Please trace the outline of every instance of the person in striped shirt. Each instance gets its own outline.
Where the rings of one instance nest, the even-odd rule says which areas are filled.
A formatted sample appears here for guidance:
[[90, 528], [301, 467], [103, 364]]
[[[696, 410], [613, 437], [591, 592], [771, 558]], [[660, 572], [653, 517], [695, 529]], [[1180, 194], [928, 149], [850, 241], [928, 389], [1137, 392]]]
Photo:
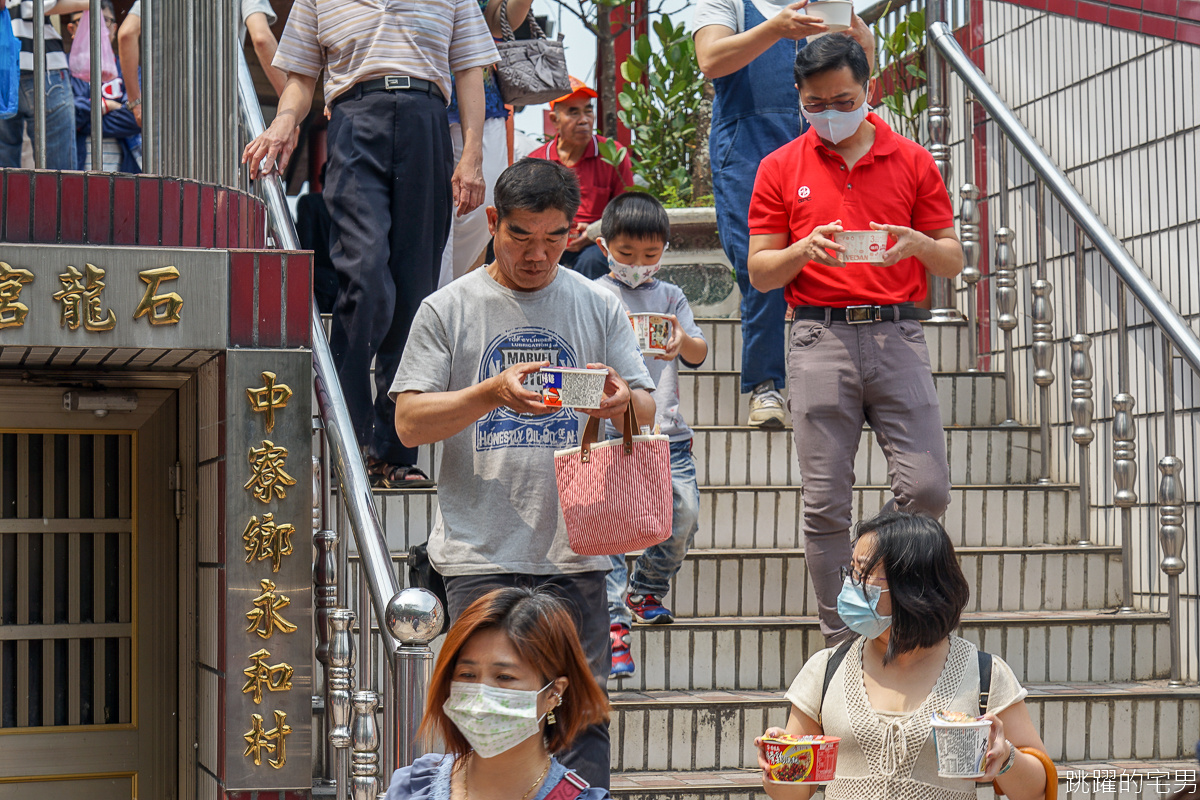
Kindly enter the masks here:
[[[44, 13], [46, 88], [46, 169], [73, 170], [76, 158], [74, 96], [68, 73], [68, 63], [61, 36], [48, 17], [52, 15], [70, 14], [89, 9], [88, 0], [44, 0]], [[20, 61], [20, 82], [18, 112], [14, 117], [0, 121], [0, 167], [20, 168], [24, 133], [34, 140], [34, 107], [33, 0], [21, 0], [19, 11], [11, 7], [12, 29], [21, 46]]]
[[[309, 113], [318, 75], [324, 70], [324, 103], [330, 111], [327, 182], [324, 193], [331, 217], [331, 256], [340, 281], [331, 334], [331, 347], [360, 446], [364, 449], [373, 485], [384, 488], [421, 488], [433, 484], [416, 465], [417, 449], [403, 446], [394, 427], [394, 401], [387, 395], [414, 317], [423, 299], [435, 289], [454, 207], [461, 217], [483, 202], [482, 144], [485, 102], [483, 70], [500, 59], [477, 0], [406, 0], [385, 4], [323, 0], [295, 0], [273, 63], [288, 75], [274, 122], [245, 149], [243, 156], [252, 177], [285, 167], [294, 147], [293, 130]], [[462, 155], [455, 167], [446, 108], [454, 76], [463, 140]], [[371, 398], [372, 360], [376, 393]]]

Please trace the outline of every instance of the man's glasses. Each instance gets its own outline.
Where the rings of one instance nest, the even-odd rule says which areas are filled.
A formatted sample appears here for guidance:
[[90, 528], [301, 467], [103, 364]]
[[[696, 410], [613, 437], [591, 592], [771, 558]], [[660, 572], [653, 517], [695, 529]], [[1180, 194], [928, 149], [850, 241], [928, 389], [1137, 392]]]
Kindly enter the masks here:
[[[806, 104], [802, 106], [805, 111], [811, 114], [818, 114], [830, 109], [836, 110], [840, 112], [848, 112], [854, 109], [859, 100], [856, 98], [849, 100], [837, 101], [829, 103], [820, 103]], [[865, 100], [865, 86], [864, 88], [864, 102]]]

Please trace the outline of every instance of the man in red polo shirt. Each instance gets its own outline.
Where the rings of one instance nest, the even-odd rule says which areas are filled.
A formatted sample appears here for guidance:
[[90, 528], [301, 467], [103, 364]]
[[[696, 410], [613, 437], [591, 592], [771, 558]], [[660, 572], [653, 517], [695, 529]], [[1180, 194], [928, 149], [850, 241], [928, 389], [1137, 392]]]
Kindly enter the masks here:
[[[949, 502], [949, 477], [944, 433], [921, 324], [929, 313], [913, 305], [926, 294], [926, 271], [951, 278], [963, 268], [962, 249], [954, 233], [951, 203], [932, 157], [919, 145], [896, 133], [867, 108], [869, 65], [861, 46], [848, 36], [824, 36], [799, 51], [794, 72], [809, 131], [761, 161], [749, 211], [750, 244], [748, 265], [751, 282], [760, 292], [782, 287], [793, 314], [787, 361], [789, 401], [803, 485], [806, 564], [817, 594], [822, 631], [830, 644], [843, 638], [849, 629], [872, 638], [885, 619], [852, 616], [839, 598], [860, 590], [838, 574], [851, 561], [850, 528], [854, 461], [864, 421], [873, 428], [888, 460], [896, 509], [939, 517]], [[870, 263], [842, 259], [847, 247], [834, 241], [839, 231], [887, 231], [889, 245], [880, 262]]]
[[593, 100], [598, 94], [574, 77], [570, 77], [573, 92], [550, 102], [551, 116], [558, 134], [549, 142], [531, 153], [530, 157], [560, 162], [575, 172], [581, 188], [581, 204], [575, 217], [570, 241], [559, 263], [573, 268], [592, 280], [610, 272], [607, 260], [596, 244], [586, 237], [585, 230], [588, 225], [600, 219], [607, 204], [633, 184], [629, 155], [625, 155], [618, 170], [601, 158], [598, 145], [609, 140], [593, 133], [595, 114]]

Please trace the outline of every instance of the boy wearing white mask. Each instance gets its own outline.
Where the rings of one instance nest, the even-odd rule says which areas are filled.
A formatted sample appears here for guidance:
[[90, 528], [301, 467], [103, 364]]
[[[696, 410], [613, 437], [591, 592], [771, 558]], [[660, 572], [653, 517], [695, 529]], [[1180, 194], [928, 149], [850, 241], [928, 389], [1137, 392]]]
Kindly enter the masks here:
[[[632, 620], [648, 624], [672, 623], [674, 614], [661, 602], [694, 539], [699, 517], [699, 496], [692, 453], [692, 432], [679, 410], [678, 362], [697, 369], [707, 357], [708, 345], [694, 320], [687, 298], [678, 286], [656, 279], [670, 236], [670, 224], [665, 210], [659, 201], [647, 193], [629, 191], [613, 199], [603, 213], [598, 244], [608, 261], [610, 272], [596, 280], [596, 285], [616, 295], [627, 313], [654, 313], [671, 321], [671, 334], [664, 353], [646, 357], [646, 366], [655, 385], [655, 427], [670, 439], [673, 504], [672, 537], [645, 550], [628, 573], [624, 556], [612, 556], [612, 569], [606, 580], [612, 644], [612, 677], [624, 677], [636, 671], [628, 640]], [[608, 436], [620, 435], [610, 421], [605, 423]]]
[[[803, 483], [805, 558], [818, 601], [821, 627], [829, 645], [848, 635], [845, 623], [838, 615], [839, 570], [851, 562], [850, 529], [855, 456], [864, 423], [870, 424], [886, 454], [896, 510], [939, 518], [950, 500], [945, 437], [921, 324], [930, 314], [914, 305], [927, 294], [926, 272], [953, 278], [963, 267], [962, 249], [954, 233], [952, 207], [941, 176], [928, 151], [896, 133], [868, 108], [869, 64], [861, 45], [846, 36], [827, 36], [809, 44], [796, 58], [794, 73], [809, 131], [768, 156], [759, 167], [750, 208], [749, 278], [761, 292], [782, 286], [792, 313], [787, 360], [790, 408]], [[887, 231], [888, 248], [879, 262], [842, 260], [847, 248], [834, 240], [840, 231]]]

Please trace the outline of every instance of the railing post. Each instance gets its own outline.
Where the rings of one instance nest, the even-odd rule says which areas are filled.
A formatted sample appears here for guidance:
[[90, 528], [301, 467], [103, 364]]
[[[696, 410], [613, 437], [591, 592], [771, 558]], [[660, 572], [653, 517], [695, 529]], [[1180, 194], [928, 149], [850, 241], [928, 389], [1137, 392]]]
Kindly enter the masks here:
[[1006, 227], [1000, 227], [995, 234], [995, 276], [997, 316], [997, 325], [1003, 333], [1005, 360], [1005, 418], [1001, 426], [1013, 426], [1017, 424], [1014, 417], [1015, 395], [1015, 382], [1013, 344], [1012, 337], [1018, 321], [1015, 313], [1017, 301], [1016, 280], [1011, 243], [1013, 236], [1013, 231]]
[[1050, 386], [1054, 383], [1053, 365], [1054, 359], [1053, 326], [1053, 314], [1050, 296], [1053, 287], [1047, 280], [1039, 279], [1032, 284], [1032, 349], [1034, 364], [1034, 381], [1040, 390], [1041, 468], [1037, 483], [1043, 485], [1050, 483]]
[[348, 752], [351, 745], [351, 733], [350, 729], [355, 652], [351, 627], [356, 616], [350, 609], [338, 608], [330, 612], [328, 618], [332, 633], [328, 654], [330, 666], [327, 686], [326, 713], [330, 721], [329, 742], [336, 750], [334, 776], [337, 800], [348, 800], [347, 784], [348, 772]]
[[968, 322], [968, 371], [978, 371], [978, 344], [977, 285], [982, 276], [978, 267], [981, 253], [980, 213], [978, 203], [980, 196], [980, 190], [973, 182], [967, 182], [960, 188], [961, 206], [960, 238], [964, 255], [964, 267], [961, 273], [961, 277], [968, 290], [967, 311], [965, 315]]
[[1077, 544], [1082, 547], [1091, 546], [1090, 523], [1090, 473], [1089, 450], [1095, 435], [1091, 427], [1094, 411], [1092, 383], [1093, 369], [1090, 355], [1091, 339], [1087, 334], [1077, 333], [1070, 340], [1071, 356], [1069, 370], [1071, 381], [1071, 394], [1070, 411], [1073, 424], [1070, 435], [1079, 448], [1080, 529], [1082, 534]]
[[352, 729], [353, 767], [352, 788], [352, 800], [376, 800], [379, 780], [379, 738], [376, 714], [378, 707], [378, 695], [373, 691], [356, 691], [353, 696], [354, 718]]
[[1162, 339], [1164, 395], [1164, 440], [1161, 449], [1168, 454], [1160, 458], [1158, 466], [1161, 476], [1158, 490], [1159, 512], [1159, 540], [1163, 555], [1160, 565], [1161, 571], [1167, 576], [1171, 671], [1168, 687], [1182, 687], [1180, 641], [1181, 635], [1179, 578], [1186, 566], [1182, 556], [1185, 532], [1183, 511], [1184, 495], [1182, 475], [1182, 461], [1174, 455], [1176, 445], [1175, 430], [1173, 348], [1169, 338], [1164, 332]]
[[385, 617], [387, 627], [400, 646], [396, 652], [393, 668], [392, 693], [387, 702], [397, 708], [398, 718], [389, 740], [389, 752], [385, 754], [385, 766], [407, 765], [425, 752], [417, 734], [420, 725], [433, 666], [433, 654], [428, 644], [440, 634], [444, 624], [445, 612], [440, 601], [433, 593], [421, 588], [411, 587], [398, 593], [389, 603]]
[[333, 727], [329, 710], [331, 706], [329, 701], [333, 666], [329, 656], [334, 636], [330, 618], [336, 607], [337, 581], [337, 570], [336, 549], [338, 534], [330, 530], [320, 530], [313, 535], [316, 552], [314, 570], [315, 593], [314, 606], [314, 620], [316, 644], [315, 653], [317, 660], [322, 666], [321, 686], [316, 688], [325, 692], [326, 702], [326, 713], [323, 718], [323, 735], [319, 746], [324, 756], [324, 777], [330, 780], [334, 778], [334, 755], [330, 742]]
[[[34, 121], [32, 141], [35, 169], [46, 169], [47, 142], [46, 133], [46, 68], [44, 0], [33, 0], [32, 19], [31, 23], [33, 35], [33, 105]], [[20, 6], [12, 11], [20, 17]]]
[[1118, 288], [1117, 307], [1118, 367], [1118, 394], [1114, 397], [1113, 446], [1114, 504], [1121, 510], [1122, 560], [1122, 601], [1117, 613], [1131, 613], [1135, 611], [1132, 602], [1132, 508], [1138, 501], [1136, 490], [1136, 425], [1132, 411], [1136, 399], [1128, 392], [1129, 352], [1127, 318], [1127, 288], [1121, 283]]
[[[952, 177], [952, 165], [950, 148], [948, 143], [949, 125], [949, 110], [947, 100], [947, 65], [935, 48], [929, 47], [925, 51], [927, 62], [928, 123], [930, 138], [929, 150], [939, 170], [944, 184], [949, 188]], [[928, 291], [933, 322], [957, 321], [963, 317], [956, 308], [952, 279], [928, 275]], [[927, 26], [943, 21], [945, 17], [945, 0], [927, 0]]]

